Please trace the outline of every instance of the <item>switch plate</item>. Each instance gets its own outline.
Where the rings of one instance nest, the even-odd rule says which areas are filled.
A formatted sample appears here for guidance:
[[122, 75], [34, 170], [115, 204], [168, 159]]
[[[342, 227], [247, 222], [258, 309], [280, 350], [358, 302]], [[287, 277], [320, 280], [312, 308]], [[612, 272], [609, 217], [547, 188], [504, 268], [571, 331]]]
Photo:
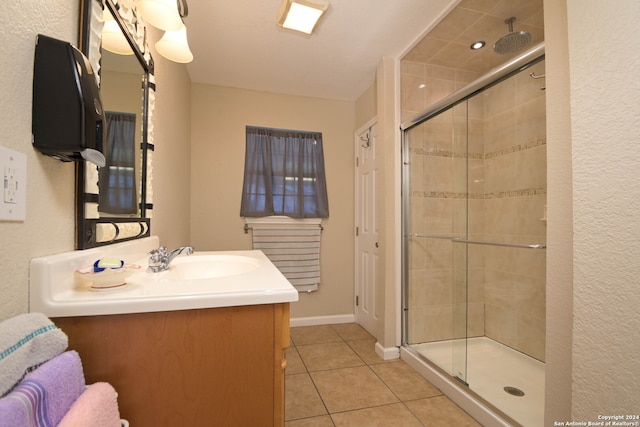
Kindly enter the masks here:
[[26, 166], [27, 164], [26, 155], [0, 146], [0, 171], [3, 175], [3, 193], [0, 199], [0, 220], [11, 221], [24, 221], [26, 217]]

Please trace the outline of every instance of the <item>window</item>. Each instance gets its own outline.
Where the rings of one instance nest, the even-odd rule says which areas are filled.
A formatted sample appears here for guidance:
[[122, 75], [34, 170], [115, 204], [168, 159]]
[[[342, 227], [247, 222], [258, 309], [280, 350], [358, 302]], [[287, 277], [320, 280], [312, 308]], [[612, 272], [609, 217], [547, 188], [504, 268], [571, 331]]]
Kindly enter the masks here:
[[105, 167], [99, 168], [99, 211], [103, 213], [121, 215], [138, 214], [135, 172], [135, 136], [136, 118], [135, 114], [120, 112], [105, 112], [107, 125], [107, 137], [105, 145], [105, 156], [107, 160]]
[[241, 207], [241, 217], [258, 217], [281, 215], [297, 218], [325, 218], [329, 217], [321, 133], [290, 130], [273, 129], [247, 126], [244, 180]]

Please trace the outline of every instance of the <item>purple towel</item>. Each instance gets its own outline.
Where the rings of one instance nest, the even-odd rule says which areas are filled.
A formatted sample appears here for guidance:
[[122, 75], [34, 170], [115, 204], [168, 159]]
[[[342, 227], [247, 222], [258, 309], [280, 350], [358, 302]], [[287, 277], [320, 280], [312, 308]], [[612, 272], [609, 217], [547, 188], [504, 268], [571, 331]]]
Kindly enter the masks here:
[[81, 361], [77, 351], [67, 351], [43, 364], [35, 370], [30, 373], [5, 397], [0, 399], [0, 427], [53, 427], [58, 424], [85, 389], [85, 381]]

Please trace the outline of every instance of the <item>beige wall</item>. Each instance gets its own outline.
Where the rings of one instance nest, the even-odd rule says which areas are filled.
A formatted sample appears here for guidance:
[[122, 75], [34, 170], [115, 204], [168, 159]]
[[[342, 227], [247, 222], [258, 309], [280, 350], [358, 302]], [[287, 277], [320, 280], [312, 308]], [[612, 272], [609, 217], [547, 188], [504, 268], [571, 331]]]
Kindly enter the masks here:
[[155, 42], [163, 34], [151, 26], [150, 31], [151, 40], [150, 45], [155, 64], [155, 78], [157, 86], [153, 122], [153, 141], [155, 148], [153, 155], [153, 207], [151, 225], [151, 233], [159, 236], [161, 244], [169, 248], [189, 245], [191, 228], [189, 208], [192, 191], [190, 171], [191, 153], [191, 128], [190, 124], [191, 108], [191, 82], [185, 66], [168, 60], [156, 53], [154, 48]]
[[378, 277], [382, 279], [378, 285], [376, 301], [378, 305], [379, 323], [377, 338], [379, 344], [386, 349], [393, 349], [401, 344], [400, 317], [401, 246], [400, 237], [401, 224], [400, 219], [400, 181], [401, 159], [399, 123], [399, 89], [398, 84], [400, 73], [399, 66], [394, 57], [384, 57], [378, 65], [376, 75], [376, 105], [379, 141], [382, 148], [377, 154], [381, 168], [376, 190], [380, 208], [378, 214], [380, 230], [379, 235], [381, 251], [379, 253]]
[[639, 89], [634, 74], [640, 65], [640, 39], [634, 36], [640, 4], [634, 1], [608, 2], [569, 0], [561, 2], [547, 0], [545, 6], [548, 174], [547, 347], [545, 398], [545, 425], [552, 425], [556, 421], [598, 421], [598, 415], [636, 413], [639, 406], [640, 384], [637, 380], [640, 364], [636, 356], [640, 333], [638, 278], [640, 274], [639, 216], [640, 188], [637, 184], [639, 157], [637, 132], [640, 119]]
[[355, 103], [356, 117], [356, 130], [359, 129], [371, 120], [376, 117], [376, 105], [377, 101], [376, 94], [376, 82], [360, 95]]
[[0, 309], [0, 320], [28, 311], [28, 269], [30, 258], [74, 249], [74, 165], [43, 156], [31, 147], [31, 120], [33, 65], [36, 34], [41, 34], [77, 43], [79, 1], [55, 0], [46, 2], [0, 2], [0, 39], [0, 92], [2, 101], [0, 105], [0, 145], [27, 155], [26, 218], [24, 222], [0, 222]]
[[553, 425], [554, 421], [572, 419], [572, 374], [573, 276], [572, 162], [571, 143], [569, 74], [568, 59], [568, 33], [566, 23], [566, 2], [547, 0], [544, 5], [545, 33], [546, 82], [547, 136], [547, 218], [547, 276], [546, 303], [545, 396], [545, 425]]
[[[640, 66], [638, 38], [634, 36], [640, 4], [634, 1], [607, 2], [575, 0], [559, 1], [545, 1], [545, 32], [547, 56], [548, 201], [547, 343], [546, 422], [573, 420], [597, 420], [597, 414], [632, 413], [638, 408], [637, 345], [640, 340], [638, 277], [640, 253], [637, 242], [639, 218], [637, 127], [640, 118], [635, 70]], [[77, 40], [78, 0], [43, 2], [0, 2], [0, 24], [2, 31], [0, 79], [0, 145], [27, 154], [27, 219], [23, 222], [0, 222], [0, 320], [28, 311], [28, 263], [33, 257], [73, 250], [73, 165], [42, 156], [31, 148], [31, 87], [35, 34], [40, 33], [72, 41]], [[171, 247], [189, 240], [187, 197], [189, 160], [183, 159], [189, 147], [189, 105], [194, 122], [204, 113], [196, 111], [200, 100], [188, 101], [185, 67], [157, 60], [158, 106], [156, 114], [158, 150], [153, 231]], [[336, 270], [346, 269], [349, 280], [331, 300], [317, 305], [326, 313], [352, 311], [352, 247], [346, 262], [334, 265]], [[352, 178], [353, 136], [356, 120], [351, 108], [343, 130], [338, 132], [345, 141], [330, 150]], [[221, 242], [247, 247], [249, 238], [240, 232], [242, 224], [233, 222], [233, 235], [209, 233], [200, 238], [194, 217], [190, 239], [215, 247]], [[353, 200], [352, 185], [341, 187], [337, 177], [330, 181], [330, 191], [338, 191], [337, 201]], [[331, 244], [352, 245], [351, 228], [333, 223], [330, 228], [346, 232], [331, 238]], [[224, 113], [226, 103], [233, 104], [225, 90], [217, 89], [215, 114]], [[212, 193], [206, 183], [193, 181], [191, 187], [194, 200]], [[233, 139], [216, 144], [212, 152], [223, 158], [225, 147], [236, 151], [230, 158], [239, 157]], [[203, 152], [204, 139], [192, 126], [193, 152]], [[222, 195], [232, 206], [220, 205], [238, 215], [239, 196]], [[393, 333], [397, 313], [392, 309], [385, 321], [385, 332]], [[217, 214], [213, 203], [205, 207], [192, 205], [192, 216], [206, 216], [195, 208]], [[219, 170], [236, 174], [235, 169], [218, 162]], [[384, 290], [393, 297], [394, 280]], [[306, 312], [311, 303], [308, 299], [299, 305]], [[180, 98], [178, 104], [171, 104], [172, 96]], [[341, 307], [334, 311], [326, 307], [333, 304]], [[318, 313], [314, 305], [307, 311]], [[218, 172], [217, 179], [227, 179]]]
[[[74, 194], [75, 176], [73, 163], [65, 163], [43, 155], [31, 147], [31, 119], [33, 64], [36, 34], [43, 34], [78, 44], [79, 1], [55, 0], [46, 2], [0, 2], [0, 26], [2, 30], [0, 49], [0, 91], [3, 101], [0, 105], [0, 145], [27, 155], [26, 218], [24, 222], [0, 222], [0, 316], [0, 320], [28, 311], [28, 275], [29, 263], [32, 258], [74, 250]], [[154, 218], [152, 222], [152, 233], [159, 235], [162, 242], [170, 246], [187, 243], [189, 239], [189, 109], [190, 83], [185, 66], [167, 62], [156, 55], [157, 106], [155, 114], [156, 134]], [[150, 39], [151, 46], [159, 35], [152, 32]]]
[[[640, 126], [640, 87], [637, 76], [640, 65], [640, 38], [637, 33], [640, 2], [628, 0], [603, 3], [598, 1], [567, 0], [568, 49], [569, 57], [563, 61], [569, 72], [573, 205], [573, 364], [572, 417], [577, 420], [596, 420], [599, 414], [637, 414], [640, 403], [640, 358], [631, 356], [638, 353], [640, 338], [640, 184], [640, 156], [638, 131]], [[555, 205], [566, 215], [565, 207]]]
[[245, 145], [245, 126], [249, 125], [322, 132], [329, 203], [330, 217], [323, 221], [321, 256], [321, 282], [318, 292], [300, 295], [300, 301], [292, 304], [292, 317], [308, 317], [353, 314], [353, 293], [354, 175], [353, 137], [355, 129], [355, 103], [284, 95], [240, 89], [194, 84], [192, 88], [191, 123], [192, 146], [191, 159], [192, 198], [191, 203], [191, 241], [196, 250], [231, 250], [252, 249], [251, 233], [244, 234], [244, 222], [239, 214], [243, 177]]

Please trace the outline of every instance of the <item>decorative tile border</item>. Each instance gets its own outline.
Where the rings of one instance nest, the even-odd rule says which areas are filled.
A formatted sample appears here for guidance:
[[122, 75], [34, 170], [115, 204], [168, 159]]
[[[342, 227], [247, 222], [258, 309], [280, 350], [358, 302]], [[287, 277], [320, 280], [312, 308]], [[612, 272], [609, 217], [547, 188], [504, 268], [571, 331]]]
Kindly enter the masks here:
[[[481, 200], [540, 195], [548, 193], [546, 187], [538, 187], [512, 190], [499, 192], [481, 193], [452, 192], [444, 191], [409, 191], [409, 197], [414, 198], [468, 199]], [[546, 138], [539, 139], [530, 141], [525, 144], [520, 144], [486, 153], [464, 153], [438, 149], [410, 148], [409, 150], [410, 154], [434, 157], [459, 158], [464, 158], [482, 160], [492, 158], [541, 146], [546, 144]]]
[[517, 144], [513, 146], [486, 153], [477, 153], [457, 152], [441, 149], [410, 148], [408, 153], [412, 154], [436, 157], [463, 158], [476, 159], [480, 160], [497, 157], [499, 156], [522, 151], [544, 145], [546, 145], [546, 138], [538, 138], [540, 139], [530, 141], [524, 144]]
[[410, 191], [409, 196], [411, 198], [425, 198], [448, 199], [465, 199], [484, 200], [505, 198], [529, 196], [540, 195], [546, 195], [548, 190], [544, 187], [540, 187], [536, 188], [529, 188], [506, 191], [501, 192], [483, 193], [448, 192], [444, 191]]
[[483, 154], [485, 159], [496, 157], [516, 152], [522, 151], [544, 145], [546, 145], [546, 138], [542, 138], [530, 141], [525, 144], [518, 144], [514, 146]]
[[530, 188], [513, 190], [509, 191], [490, 193], [485, 193], [482, 199], [493, 199], [514, 197], [529, 196], [540, 195], [544, 195], [548, 193], [546, 187], [539, 187], [537, 188]]
[[480, 153], [455, 152], [446, 150], [438, 149], [409, 148], [410, 154], [414, 154], [433, 157], [460, 158], [464, 158], [477, 159], [481, 160], [484, 159], [484, 154]]

